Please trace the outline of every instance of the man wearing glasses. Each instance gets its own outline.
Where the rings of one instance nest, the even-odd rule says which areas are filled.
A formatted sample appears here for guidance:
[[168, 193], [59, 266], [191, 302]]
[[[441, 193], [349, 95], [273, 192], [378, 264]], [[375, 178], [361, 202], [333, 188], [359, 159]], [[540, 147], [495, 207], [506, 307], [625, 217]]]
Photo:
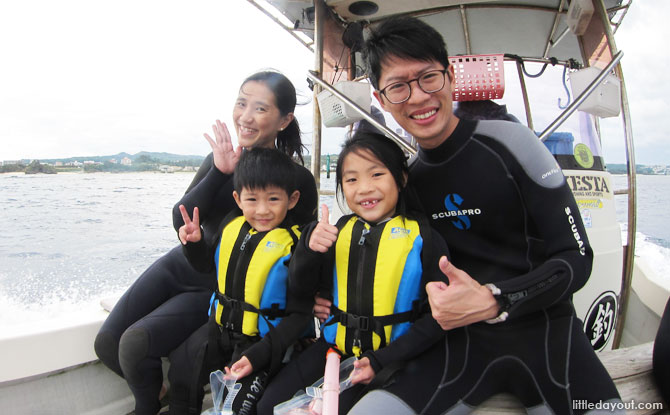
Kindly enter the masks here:
[[444, 338], [426, 350], [422, 350], [381, 389], [370, 392], [351, 410], [350, 415], [377, 413], [392, 414], [422, 414], [467, 413], [495, 393], [506, 392], [516, 395], [530, 413], [570, 414], [587, 412], [589, 406], [573, 403], [621, 403], [618, 392], [582, 330], [571, 301], [572, 294], [584, 285], [590, 274], [593, 256], [576, 202], [555, 160], [533, 132], [520, 124], [504, 121], [462, 121], [452, 114], [452, 92], [454, 76], [441, 35], [425, 23], [413, 18], [399, 18], [382, 23], [365, 42], [370, 79], [382, 108], [416, 139], [420, 149], [410, 168], [410, 181], [415, 187], [431, 224], [448, 241], [454, 265], [442, 258], [439, 265], [451, 284], [430, 283], [427, 288], [433, 316], [445, 332]]

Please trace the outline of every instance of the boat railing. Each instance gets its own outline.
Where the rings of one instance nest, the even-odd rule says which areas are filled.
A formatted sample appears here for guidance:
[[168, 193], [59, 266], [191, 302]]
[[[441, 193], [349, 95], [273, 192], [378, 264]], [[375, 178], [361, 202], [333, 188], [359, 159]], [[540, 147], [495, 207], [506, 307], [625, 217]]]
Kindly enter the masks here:
[[567, 120], [567, 118], [577, 110], [579, 105], [585, 101], [596, 89], [605, 78], [619, 62], [623, 56], [623, 51], [619, 51], [613, 58], [611, 62], [603, 69], [600, 72], [595, 78], [573, 102], [539, 135], [540, 140], [544, 142], [555, 130]]
[[369, 111], [362, 108], [352, 100], [324, 80], [314, 71], [309, 70], [308, 73], [309, 78], [320, 85], [325, 90], [329, 92], [356, 111], [361, 116], [369, 122], [375, 127], [384, 133], [403, 149], [413, 155], [417, 150], [410, 145], [397, 134], [390, 129], [385, 125], [376, 120], [370, 113]]

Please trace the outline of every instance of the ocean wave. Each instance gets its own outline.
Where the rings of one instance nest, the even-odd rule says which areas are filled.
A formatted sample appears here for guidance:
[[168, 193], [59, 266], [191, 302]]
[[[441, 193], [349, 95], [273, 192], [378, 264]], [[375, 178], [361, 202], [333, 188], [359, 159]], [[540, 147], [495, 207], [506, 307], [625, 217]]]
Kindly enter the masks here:
[[29, 302], [9, 295], [5, 292], [0, 291], [0, 326], [4, 335], [14, 332], [18, 332], [27, 327], [38, 325], [44, 325], [46, 320], [64, 325], [77, 323], [82, 319], [102, 310], [100, 302], [103, 298], [118, 297], [125, 291], [118, 288], [107, 292], [102, 292], [95, 296], [86, 290], [75, 292], [67, 289], [46, 293], [37, 301]]
[[646, 235], [638, 232], [637, 235], [635, 252], [636, 256], [643, 259], [653, 273], [647, 277], [660, 285], [666, 287], [670, 290], [670, 249], [652, 242]]

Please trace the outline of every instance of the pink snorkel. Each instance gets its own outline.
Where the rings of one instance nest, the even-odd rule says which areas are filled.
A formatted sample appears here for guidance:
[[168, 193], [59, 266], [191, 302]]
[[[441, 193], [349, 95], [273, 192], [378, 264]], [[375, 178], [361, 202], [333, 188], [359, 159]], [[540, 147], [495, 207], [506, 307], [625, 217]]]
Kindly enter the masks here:
[[340, 381], [339, 377], [340, 367], [340, 354], [330, 347], [327, 353], [326, 363], [324, 375], [323, 392], [323, 410], [322, 415], [338, 415], [338, 408], [340, 388]]

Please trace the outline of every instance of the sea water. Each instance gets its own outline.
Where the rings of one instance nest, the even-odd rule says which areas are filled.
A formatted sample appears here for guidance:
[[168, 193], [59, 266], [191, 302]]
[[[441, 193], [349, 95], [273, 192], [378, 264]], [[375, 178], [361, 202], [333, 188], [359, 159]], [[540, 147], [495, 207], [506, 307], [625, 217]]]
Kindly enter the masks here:
[[[179, 243], [172, 225], [172, 208], [193, 178], [193, 173], [133, 173], [113, 174], [107, 173], [49, 175], [0, 174], [0, 204], [2, 223], [0, 227], [0, 332], [7, 328], [29, 325], [48, 319], [71, 319], [100, 309], [101, 298], [120, 295], [154, 261]], [[636, 250], [670, 286], [670, 216], [666, 213], [670, 202], [670, 176], [638, 176], [638, 241]], [[624, 196], [617, 196], [617, 215], [623, 222], [626, 217], [626, 201]], [[332, 190], [334, 186], [334, 173], [329, 179], [324, 172], [321, 177], [322, 188]], [[614, 176], [615, 188], [625, 187], [625, 176]], [[334, 201], [331, 195], [320, 200], [332, 209]]]

